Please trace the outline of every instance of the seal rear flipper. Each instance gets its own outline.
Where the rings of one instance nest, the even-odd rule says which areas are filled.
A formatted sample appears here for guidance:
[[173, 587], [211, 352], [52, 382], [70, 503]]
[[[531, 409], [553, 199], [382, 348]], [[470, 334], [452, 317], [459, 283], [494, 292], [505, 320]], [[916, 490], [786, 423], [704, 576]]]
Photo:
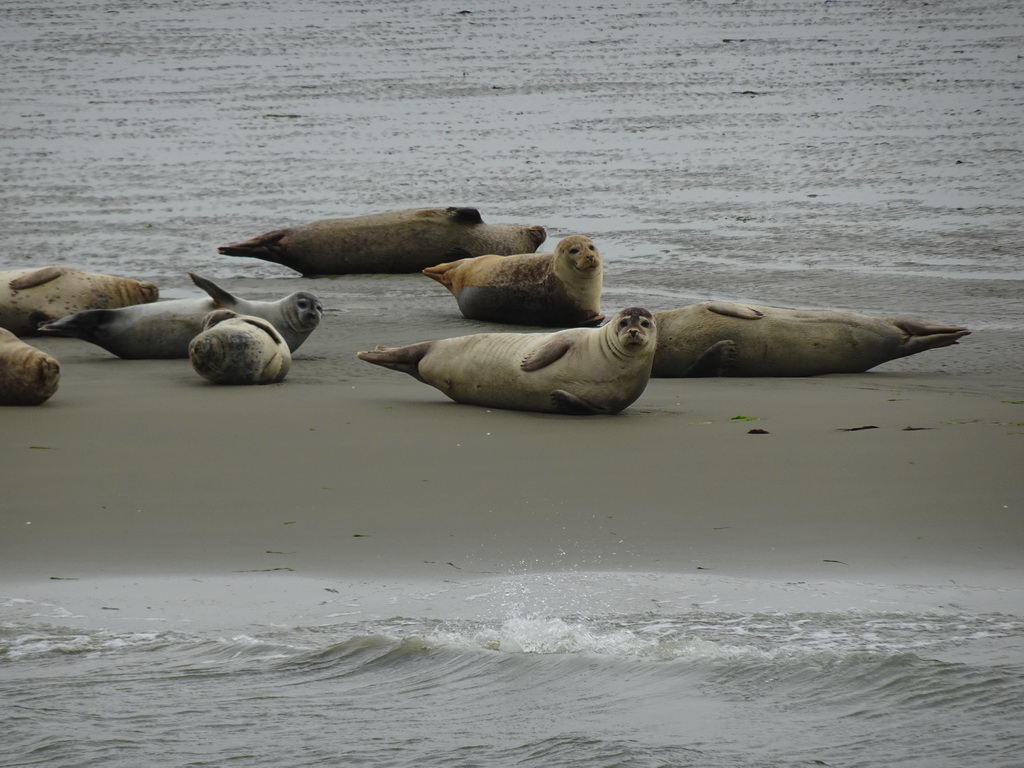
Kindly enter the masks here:
[[233, 307], [237, 305], [238, 299], [231, 293], [209, 280], [189, 271], [188, 275], [192, 279], [193, 283], [203, 290], [215, 301], [217, 305], [224, 307]]
[[736, 345], [733, 340], [720, 340], [706, 350], [682, 373], [680, 377], [715, 377], [726, 376], [729, 372], [738, 362], [739, 357]]
[[39, 333], [78, 338], [91, 342], [94, 338], [97, 330], [111, 315], [115, 310], [96, 309], [98, 310], [85, 310], [60, 318], [43, 322], [37, 329]]
[[580, 326], [585, 327], [595, 327], [600, 325], [605, 319], [605, 315], [601, 314], [595, 314], [579, 323]]
[[564, 336], [556, 336], [528, 355], [523, 359], [520, 366], [521, 370], [528, 372], [539, 370], [551, 364], [564, 356], [573, 344], [572, 339]]
[[363, 351], [357, 352], [357, 358], [364, 361], [409, 374], [421, 382], [428, 383], [419, 375], [418, 364], [430, 349], [432, 342], [421, 342], [416, 344], [391, 348], [379, 346], [372, 351]]
[[260, 235], [243, 242], [217, 248], [218, 252], [225, 255], [258, 258], [280, 264], [285, 256], [284, 246], [280, 243], [288, 233], [288, 229], [281, 229]]
[[24, 275], [9, 282], [9, 287], [16, 291], [39, 286], [47, 283], [59, 277], [67, 271], [67, 267], [57, 266], [49, 266], [34, 271], [29, 274]]
[[703, 307], [708, 310], [717, 314], [742, 319], [760, 319], [764, 317], [764, 313], [752, 307], [724, 301], [711, 301], [703, 303]]
[[440, 283], [451, 290], [452, 284], [451, 277], [448, 272], [464, 262], [467, 258], [471, 258], [471, 254], [467, 250], [460, 248], [455, 248], [447, 255], [456, 257], [454, 260], [438, 264], [421, 270], [423, 274]]
[[551, 394], [551, 399], [553, 404], [560, 413], [571, 415], [595, 415], [608, 412], [594, 406], [590, 403], [564, 390], [554, 390]]
[[930, 349], [943, 347], [957, 344], [959, 339], [971, 333], [968, 329], [961, 327], [940, 325], [908, 317], [891, 318], [891, 322], [907, 335], [902, 348], [903, 356], [908, 356]]

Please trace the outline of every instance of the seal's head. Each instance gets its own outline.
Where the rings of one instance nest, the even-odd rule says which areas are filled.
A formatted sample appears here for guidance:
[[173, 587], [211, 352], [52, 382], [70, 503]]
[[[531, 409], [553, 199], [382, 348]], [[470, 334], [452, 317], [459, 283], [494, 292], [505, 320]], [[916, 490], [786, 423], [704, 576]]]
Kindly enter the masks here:
[[654, 318], [651, 312], [641, 307], [629, 307], [618, 312], [610, 323], [615, 329], [616, 337], [624, 348], [632, 350], [639, 350], [653, 344], [656, 340], [656, 328]]
[[323, 307], [321, 302], [313, 293], [301, 291], [290, 295], [284, 301], [284, 313], [287, 321], [293, 331], [309, 333], [313, 331], [321, 321], [323, 313]]
[[575, 270], [582, 273], [591, 272], [600, 269], [602, 264], [600, 255], [596, 246], [590, 238], [583, 235], [575, 234], [562, 239], [555, 248], [555, 258], [565, 260]]

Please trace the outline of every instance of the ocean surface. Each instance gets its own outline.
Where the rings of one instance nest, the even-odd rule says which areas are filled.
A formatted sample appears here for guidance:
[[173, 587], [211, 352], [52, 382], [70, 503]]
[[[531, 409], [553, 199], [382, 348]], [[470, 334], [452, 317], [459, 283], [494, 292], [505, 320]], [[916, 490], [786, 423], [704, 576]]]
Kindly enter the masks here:
[[[492, 223], [543, 224], [552, 244], [577, 231], [595, 238], [605, 258], [605, 311], [636, 303], [654, 310], [715, 298], [806, 308], [913, 315], [974, 330], [959, 346], [888, 363], [892, 372], [1024, 376], [1024, 9], [1017, 0], [761, 2], [476, 2], [464, 6], [418, 0], [156, 2], [75, 0], [31, 4], [0, 0], [1, 269], [65, 264], [156, 281], [167, 299], [195, 294], [185, 272], [195, 270], [250, 298], [272, 298], [304, 287], [324, 297], [329, 323], [354, 310], [423, 318], [432, 330], [463, 327], [448, 296], [420, 276], [356, 276], [312, 281], [268, 262], [218, 256], [216, 246], [314, 219], [424, 206], [473, 205]], [[327, 619], [247, 626], [83, 625], [78, 607], [0, 586], [0, 766], [491, 766], [1005, 768], [1024, 766], [1024, 616], [949, 599], [918, 607], [903, 594], [875, 605], [838, 600], [809, 609], [720, 605], [679, 585], [672, 608], [650, 607], [645, 593], [611, 611], [587, 599], [603, 581], [536, 606], [521, 604], [522, 583], [509, 576], [501, 599], [474, 616], [436, 608], [346, 617], [344, 603]]]
[[[1024, 618], [957, 604], [940, 588], [876, 587], [859, 596], [840, 586], [799, 582], [748, 585], [688, 577], [580, 574], [508, 576], [472, 585], [449, 597], [403, 589], [406, 600], [432, 604], [431, 612], [374, 615], [353, 585], [321, 586], [322, 614], [316, 621], [253, 624], [245, 630], [188, 627], [166, 614], [110, 618], [106, 627], [56, 602], [13, 597], [0, 598], [0, 687], [3, 766], [602, 766], [643, 767], [912, 766], [921, 768], [1021, 766], [1024, 753]], [[929, 604], [912, 606], [914, 592]]]

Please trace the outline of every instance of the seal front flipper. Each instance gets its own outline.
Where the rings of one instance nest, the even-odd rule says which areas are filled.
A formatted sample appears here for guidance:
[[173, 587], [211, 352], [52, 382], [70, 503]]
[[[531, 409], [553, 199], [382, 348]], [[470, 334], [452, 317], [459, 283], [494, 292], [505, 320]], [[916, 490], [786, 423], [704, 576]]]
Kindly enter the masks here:
[[731, 302], [721, 301], [710, 301], [703, 304], [703, 308], [720, 315], [744, 319], [760, 319], [764, 317], [764, 313], [752, 307], [742, 305]]
[[563, 334], [553, 338], [540, 347], [529, 354], [523, 359], [520, 366], [521, 370], [527, 372], [539, 370], [549, 365], [564, 356], [573, 345], [574, 338]]
[[428, 341], [401, 347], [394, 347], [390, 348], [379, 345], [372, 351], [363, 351], [357, 352], [357, 358], [364, 361], [409, 374], [420, 381], [426, 383], [418, 371], [419, 363], [430, 349], [433, 343]]
[[192, 279], [193, 283], [203, 290], [220, 306], [228, 308], [237, 306], [238, 301], [237, 297], [209, 280], [189, 271], [188, 275]]
[[739, 362], [739, 354], [735, 342], [731, 340], [720, 340], [706, 350], [682, 373], [680, 377], [718, 377], [728, 375], [729, 371]]
[[454, 221], [465, 224], [483, 224], [482, 216], [478, 209], [466, 207], [448, 207], [446, 211]]
[[21, 276], [10, 281], [9, 285], [11, 289], [16, 291], [43, 285], [61, 276], [66, 271], [66, 267], [58, 266], [49, 266], [34, 271], [29, 274]]
[[587, 327], [595, 327], [600, 325], [605, 319], [605, 315], [601, 314], [595, 314], [579, 323], [580, 326]]
[[564, 390], [554, 390], [551, 394], [551, 401], [559, 412], [570, 415], [595, 415], [607, 412], [597, 408], [590, 403]]

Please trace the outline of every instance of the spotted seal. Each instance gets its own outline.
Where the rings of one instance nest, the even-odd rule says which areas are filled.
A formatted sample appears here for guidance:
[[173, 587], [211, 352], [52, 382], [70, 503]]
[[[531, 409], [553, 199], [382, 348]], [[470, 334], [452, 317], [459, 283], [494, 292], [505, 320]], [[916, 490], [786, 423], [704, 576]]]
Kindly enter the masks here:
[[424, 274], [445, 286], [455, 297], [462, 314], [469, 319], [537, 326], [569, 327], [599, 325], [605, 318], [600, 312], [603, 271], [600, 253], [590, 238], [579, 233], [562, 239], [551, 253], [537, 253], [502, 256], [491, 254], [444, 263], [422, 270]]
[[659, 331], [652, 377], [759, 376], [781, 377], [862, 372], [888, 361], [936, 348], [952, 345], [971, 332], [966, 328], [936, 324], [909, 317], [879, 317], [840, 311], [806, 311], [719, 301], [711, 301], [654, 313]]
[[42, 326], [40, 332], [58, 335], [76, 337], [95, 344], [120, 357], [130, 359], [159, 358], [187, 358], [189, 342], [202, 330], [204, 318], [213, 310], [223, 308], [269, 321], [281, 333], [292, 352], [298, 349], [319, 324], [322, 317], [322, 305], [314, 294], [304, 291], [296, 292], [277, 301], [249, 301], [236, 296], [207, 279], [189, 272], [192, 281], [209, 294], [207, 298], [179, 299], [117, 309], [84, 311]]
[[256, 258], [282, 265], [308, 276], [359, 273], [412, 273], [448, 259], [495, 253], [503, 255], [534, 252], [547, 236], [544, 228], [539, 226], [491, 225], [485, 223], [476, 208], [450, 207], [393, 211], [347, 218], [332, 218], [269, 232], [239, 243], [220, 247], [219, 252], [224, 255]]
[[0, 327], [0, 405], [39, 405], [49, 399], [57, 390], [60, 377], [60, 367], [58, 362], [50, 355], [20, 340], [9, 330]]
[[240, 315], [230, 310], [220, 309], [208, 314], [203, 323], [203, 330], [189, 342], [189, 358], [195, 371], [208, 380], [218, 384], [267, 384], [281, 382], [290, 370], [291, 356], [287, 343], [271, 323], [259, 317]]
[[19, 336], [36, 335], [40, 325], [80, 311], [95, 309], [117, 308], [153, 302], [159, 298], [157, 285], [125, 277], [89, 272], [67, 266], [49, 266], [42, 268], [0, 271], [0, 326]]
[[358, 359], [403, 372], [434, 387], [457, 402], [508, 409], [583, 415], [618, 413], [634, 402], [643, 392], [649, 379], [657, 335], [654, 319], [648, 310], [632, 306], [617, 313], [611, 321], [600, 328], [576, 328], [548, 333], [483, 333], [357, 353]]

